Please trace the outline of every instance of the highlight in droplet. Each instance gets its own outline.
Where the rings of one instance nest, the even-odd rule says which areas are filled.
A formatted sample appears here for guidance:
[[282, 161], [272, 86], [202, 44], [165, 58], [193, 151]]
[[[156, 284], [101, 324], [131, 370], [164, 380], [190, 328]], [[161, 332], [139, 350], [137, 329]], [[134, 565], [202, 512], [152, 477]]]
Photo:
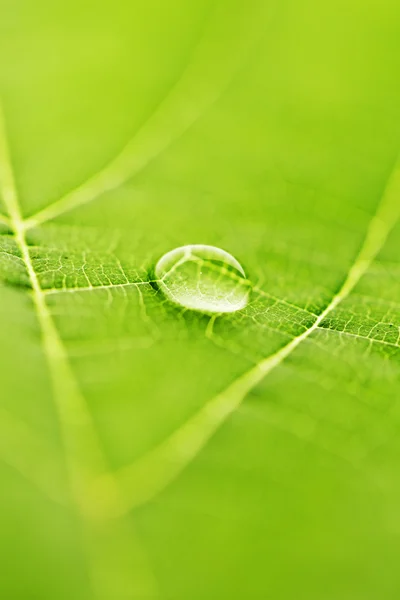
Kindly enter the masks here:
[[168, 252], [160, 258], [155, 267], [155, 276], [157, 284], [166, 297], [172, 302], [187, 309], [209, 313], [231, 313], [244, 308], [248, 302], [251, 285], [245, 274], [243, 267], [231, 254], [219, 248], [213, 246], [196, 244], [179, 247]]

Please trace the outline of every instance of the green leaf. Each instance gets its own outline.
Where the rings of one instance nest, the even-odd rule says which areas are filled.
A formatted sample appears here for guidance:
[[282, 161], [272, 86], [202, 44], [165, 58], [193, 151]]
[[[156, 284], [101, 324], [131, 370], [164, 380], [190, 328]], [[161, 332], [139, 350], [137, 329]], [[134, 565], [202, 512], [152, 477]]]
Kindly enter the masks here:
[[[60, 6], [45, 0], [3, 0], [0, 30], [0, 75], [3, 109], [0, 131], [0, 441], [2, 598], [53, 600], [236, 600], [265, 598], [321, 600], [395, 598], [398, 593], [398, 538], [400, 530], [400, 409], [400, 169], [398, 161], [400, 134], [400, 8], [394, 0], [329, 4], [308, 0], [268, 3], [261, 0], [111, 2], [70, 2]], [[165, 252], [191, 244], [214, 246], [232, 254], [251, 281], [248, 305], [225, 315], [186, 310], [168, 299], [174, 291], [171, 281], [161, 287], [154, 268]], [[226, 265], [215, 262], [216, 286]]]

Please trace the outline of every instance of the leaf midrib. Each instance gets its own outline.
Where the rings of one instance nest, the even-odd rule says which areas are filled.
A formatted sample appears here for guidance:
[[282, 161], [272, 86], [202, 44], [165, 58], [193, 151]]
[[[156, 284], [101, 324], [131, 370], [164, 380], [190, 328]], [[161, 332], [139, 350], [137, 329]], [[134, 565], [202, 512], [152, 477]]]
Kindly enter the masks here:
[[[31, 259], [25, 236], [24, 220], [22, 217], [10, 159], [4, 118], [0, 105], [0, 190], [10, 218], [10, 224], [27, 270], [32, 288], [32, 297], [41, 332], [44, 354], [46, 358], [52, 382], [55, 402], [61, 428], [70, 486], [70, 492], [78, 514], [83, 524], [83, 531], [97, 530], [111, 519], [123, 517], [129, 509], [116, 477], [108, 470], [107, 460], [103, 454], [96, 429], [82, 393], [71, 369], [66, 351], [48, 307]], [[104, 559], [99, 561], [99, 552], [93, 553], [88, 545], [87, 552], [92, 555], [89, 561], [91, 576], [95, 589], [101, 589], [102, 569]], [[147, 566], [147, 560], [142, 558], [148, 589], [153, 591], [155, 587], [153, 577]], [[117, 528], [119, 536], [118, 551], [122, 553], [127, 542], [125, 530]], [[93, 484], [106, 473], [99, 493]], [[106, 545], [99, 551], [107, 555], [110, 549]], [[131, 542], [134, 546], [138, 544], [131, 538]], [[130, 571], [127, 576], [132, 577]]]

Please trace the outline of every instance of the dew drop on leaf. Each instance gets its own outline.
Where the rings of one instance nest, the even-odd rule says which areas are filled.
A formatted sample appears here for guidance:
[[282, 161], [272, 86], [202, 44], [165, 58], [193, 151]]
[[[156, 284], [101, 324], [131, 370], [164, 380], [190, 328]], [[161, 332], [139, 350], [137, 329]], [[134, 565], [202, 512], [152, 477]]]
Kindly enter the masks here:
[[167, 298], [174, 303], [188, 309], [211, 313], [230, 313], [244, 308], [248, 302], [250, 284], [240, 263], [229, 253], [219, 248], [206, 245], [186, 245], [175, 249], [162, 256], [155, 267], [155, 275], [157, 284]]

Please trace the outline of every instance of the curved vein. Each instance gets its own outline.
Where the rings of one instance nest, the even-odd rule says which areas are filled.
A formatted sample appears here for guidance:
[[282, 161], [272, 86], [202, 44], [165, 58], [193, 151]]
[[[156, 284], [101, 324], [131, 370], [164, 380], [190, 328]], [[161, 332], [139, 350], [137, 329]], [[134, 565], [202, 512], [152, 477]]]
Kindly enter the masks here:
[[[107, 466], [90, 413], [70, 366], [65, 349], [48, 307], [30, 256], [9, 154], [4, 119], [0, 105], [0, 188], [5, 206], [9, 214], [11, 226], [27, 271], [32, 290], [32, 297], [41, 333], [44, 352], [48, 365], [54, 392], [54, 398], [59, 418], [65, 452], [71, 495], [89, 542], [95, 537], [99, 539], [96, 544], [96, 556], [89, 550], [90, 573], [95, 590], [104, 578], [104, 566], [110, 563], [113, 569], [118, 556], [111, 553], [107, 542], [110, 538], [110, 521], [126, 514], [126, 504], [116, 478], [108, 474]], [[117, 532], [119, 553], [130, 544], [123, 530]], [[107, 474], [100, 494], [93, 494], [93, 482]], [[145, 571], [147, 589], [153, 591], [154, 587], [152, 576]], [[132, 573], [125, 573], [134, 588], [136, 584]], [[139, 552], [133, 537], [131, 543], [137, 556]]]
[[196, 457], [219, 428], [240, 405], [248, 394], [273, 370], [292, 354], [311, 334], [317, 330], [329, 314], [333, 312], [339, 304], [346, 299], [366, 272], [384, 245], [390, 232], [399, 218], [400, 208], [400, 166], [397, 162], [389, 178], [376, 213], [371, 220], [361, 247], [339, 290], [309, 328], [288, 343], [275, 353], [262, 360], [238, 378], [224, 390], [207, 402], [200, 410], [163, 442], [143, 457], [132, 464], [122, 468], [117, 473], [119, 479], [126, 490], [132, 507], [143, 504], [150, 500], [177, 478], [180, 474]]
[[[219, 99], [242, 64], [244, 59], [256, 42], [259, 33], [263, 31], [264, 20], [260, 14], [266, 8], [254, 1], [254, 7], [250, 11], [248, 2], [242, 15], [236, 15], [219, 7], [222, 13], [221, 22], [216, 25], [213, 19], [194, 51], [192, 60], [186, 67], [181, 77], [160, 103], [157, 108], [123, 149], [106, 167], [60, 199], [25, 220], [23, 227], [27, 230], [91, 202], [105, 193], [116, 189], [141, 171], [160, 154], [176, 141], [203, 116], [206, 111]], [[225, 52], [221, 55], [215, 53], [221, 31], [220, 26], [224, 26]], [[226, 23], [227, 15], [232, 19], [233, 23]], [[214, 58], [210, 64], [210, 54]]]
[[[41, 331], [44, 350], [48, 364], [54, 388], [55, 399], [63, 432], [75, 500], [82, 510], [85, 496], [84, 489], [84, 481], [90, 472], [98, 474], [104, 471], [103, 461], [92, 421], [85, 402], [71, 372], [63, 345], [49, 310], [29, 253], [29, 248], [27, 244], [8, 151], [3, 117], [0, 121], [0, 184], [4, 203], [9, 213], [11, 225], [27, 272], [32, 290], [32, 297]], [[91, 463], [83, 467], [80, 463], [83, 449], [92, 456], [86, 458], [85, 462]], [[88, 438], [85, 443], [83, 438]]]

